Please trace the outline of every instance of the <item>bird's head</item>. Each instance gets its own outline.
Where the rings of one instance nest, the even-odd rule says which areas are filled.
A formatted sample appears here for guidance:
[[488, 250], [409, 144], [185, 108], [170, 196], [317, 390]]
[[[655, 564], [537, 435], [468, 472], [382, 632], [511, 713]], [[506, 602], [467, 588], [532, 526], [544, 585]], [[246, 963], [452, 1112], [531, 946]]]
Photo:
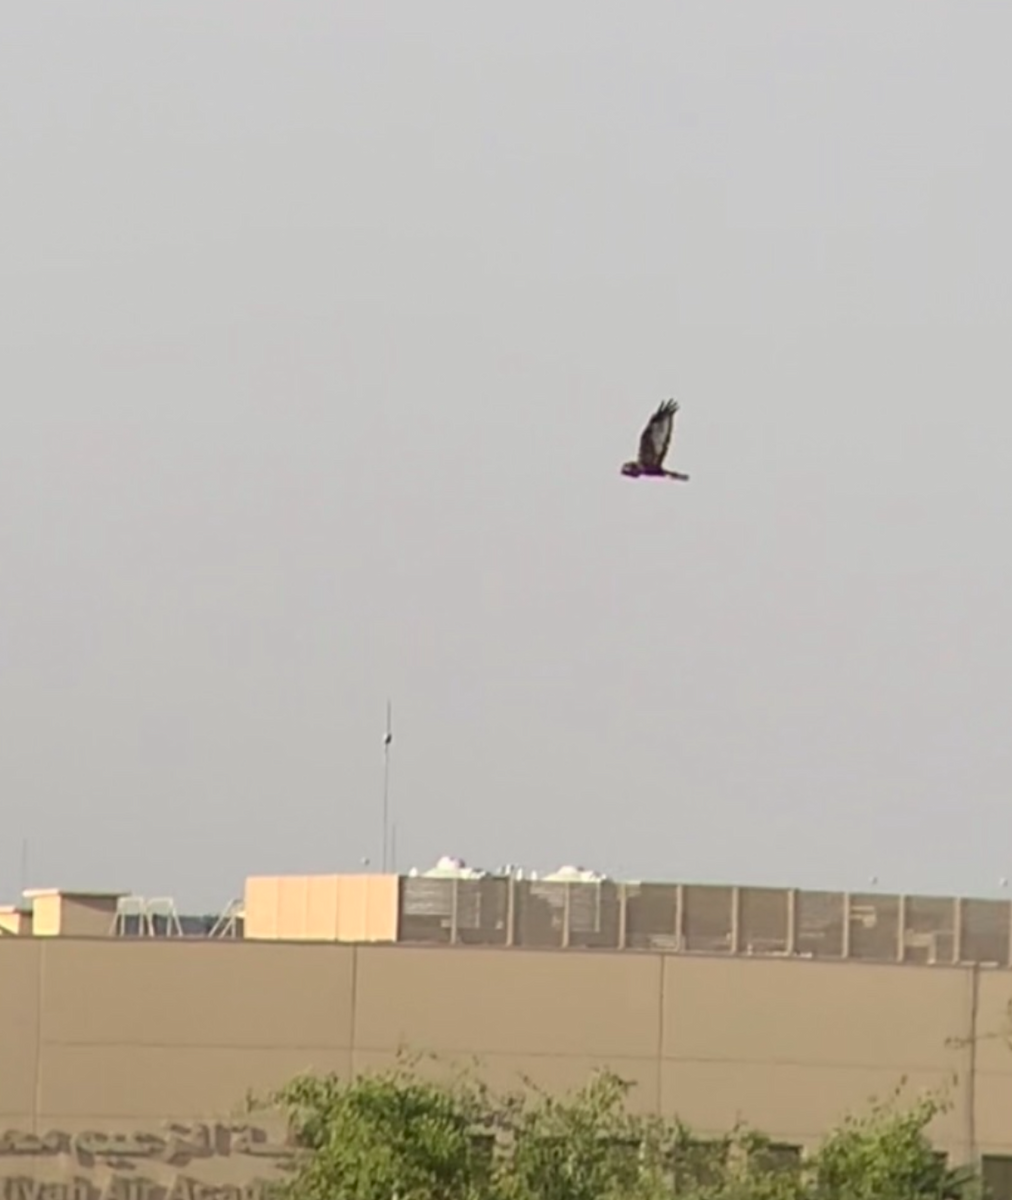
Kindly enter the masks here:
[[634, 461], [630, 461], [623, 464], [621, 468], [621, 473], [626, 476], [636, 477], [640, 475], [640, 468], [638, 463]]

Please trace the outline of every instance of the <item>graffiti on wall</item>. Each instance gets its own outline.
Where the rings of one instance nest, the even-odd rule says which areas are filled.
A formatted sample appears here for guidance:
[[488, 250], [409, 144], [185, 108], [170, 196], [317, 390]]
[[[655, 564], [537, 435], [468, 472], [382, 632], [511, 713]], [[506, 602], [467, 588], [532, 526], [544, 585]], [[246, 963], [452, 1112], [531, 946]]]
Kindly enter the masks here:
[[[167, 1123], [160, 1132], [49, 1131], [40, 1135], [11, 1129], [0, 1133], [0, 1200], [272, 1200], [280, 1182], [277, 1172], [291, 1171], [298, 1162], [298, 1149], [286, 1142], [272, 1141], [263, 1128], [246, 1124]], [[253, 1177], [242, 1183], [211, 1182], [191, 1176], [200, 1164], [217, 1159], [233, 1159], [235, 1169], [243, 1162]]]

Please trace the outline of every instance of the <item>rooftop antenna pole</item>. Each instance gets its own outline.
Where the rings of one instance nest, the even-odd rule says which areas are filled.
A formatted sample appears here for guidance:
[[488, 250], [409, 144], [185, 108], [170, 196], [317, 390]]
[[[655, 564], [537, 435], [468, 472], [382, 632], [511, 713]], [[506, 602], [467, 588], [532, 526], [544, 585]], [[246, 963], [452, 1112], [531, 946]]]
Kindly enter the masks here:
[[28, 838], [22, 839], [20, 869], [20, 892], [22, 897], [27, 886], [28, 860]]
[[382, 871], [385, 875], [388, 869], [389, 789], [390, 749], [392, 742], [392, 712], [391, 703], [388, 698], [386, 714], [386, 730], [383, 743], [384, 747], [383, 809], [382, 820]]

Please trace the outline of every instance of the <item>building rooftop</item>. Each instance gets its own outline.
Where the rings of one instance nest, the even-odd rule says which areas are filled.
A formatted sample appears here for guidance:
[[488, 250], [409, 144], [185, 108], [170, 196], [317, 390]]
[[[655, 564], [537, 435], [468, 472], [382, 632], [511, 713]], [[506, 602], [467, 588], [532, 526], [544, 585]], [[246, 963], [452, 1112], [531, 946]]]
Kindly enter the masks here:
[[146, 898], [126, 893], [35, 888], [24, 891], [24, 905], [0, 908], [0, 936], [85, 936], [328, 941], [667, 952], [764, 956], [930, 965], [969, 963], [1012, 969], [1012, 899], [889, 894], [874, 889], [850, 893], [786, 888], [615, 880], [581, 867], [565, 867], [543, 875], [514, 866], [482, 871], [447, 855], [432, 868], [405, 874], [349, 874], [249, 877], [242, 896], [215, 915], [180, 914], [171, 898]]

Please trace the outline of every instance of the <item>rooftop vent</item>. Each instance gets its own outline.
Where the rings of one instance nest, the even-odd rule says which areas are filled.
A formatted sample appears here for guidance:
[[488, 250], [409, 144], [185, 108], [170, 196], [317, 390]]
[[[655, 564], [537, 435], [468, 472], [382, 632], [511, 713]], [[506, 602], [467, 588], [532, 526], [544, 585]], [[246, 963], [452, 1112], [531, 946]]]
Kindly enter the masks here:
[[573, 882], [598, 883], [606, 881], [608, 877], [593, 870], [566, 864], [553, 873], [545, 875], [543, 880], [553, 882]]
[[469, 868], [463, 859], [451, 856], [443, 856], [438, 861], [435, 866], [424, 873], [425, 878], [445, 878], [480, 879], [487, 877], [487, 872], [481, 870]]

